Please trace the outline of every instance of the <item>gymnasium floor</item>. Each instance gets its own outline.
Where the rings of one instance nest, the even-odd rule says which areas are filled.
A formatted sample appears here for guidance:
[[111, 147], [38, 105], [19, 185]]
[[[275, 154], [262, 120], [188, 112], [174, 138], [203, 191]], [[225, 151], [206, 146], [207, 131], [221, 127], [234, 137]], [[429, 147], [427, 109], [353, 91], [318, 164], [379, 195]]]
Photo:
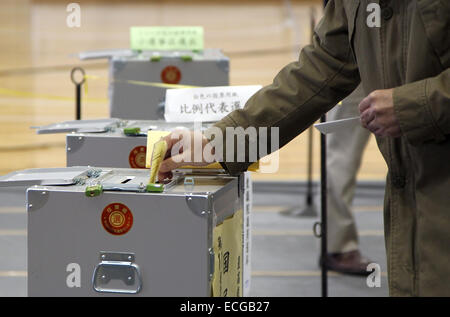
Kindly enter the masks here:
[[[253, 244], [251, 253], [252, 269], [252, 277], [251, 296], [320, 296], [321, 290], [320, 271], [318, 267], [319, 240], [312, 235], [312, 227], [318, 218], [302, 218], [285, 216], [280, 212], [296, 206], [301, 208], [305, 200], [304, 185], [289, 186], [281, 185], [282, 191], [277, 193], [267, 192], [267, 184], [255, 185], [252, 225]], [[388, 296], [381, 206], [383, 199], [383, 191], [382, 184], [361, 184], [357, 190], [355, 204], [355, 215], [360, 236], [361, 249], [373, 262], [381, 265], [381, 288], [368, 288], [365, 277], [346, 276], [329, 272], [329, 296]], [[27, 223], [25, 210], [23, 189], [0, 189], [0, 249], [2, 253], [0, 260], [0, 296], [27, 296]]]

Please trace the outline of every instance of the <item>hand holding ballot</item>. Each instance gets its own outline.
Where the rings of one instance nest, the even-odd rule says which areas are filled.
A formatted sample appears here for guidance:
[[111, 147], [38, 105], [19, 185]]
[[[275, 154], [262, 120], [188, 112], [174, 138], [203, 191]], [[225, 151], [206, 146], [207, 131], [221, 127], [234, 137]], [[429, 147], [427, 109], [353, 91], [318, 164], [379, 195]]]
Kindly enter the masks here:
[[359, 107], [361, 122], [362, 126], [378, 136], [383, 137], [397, 137], [401, 136], [401, 131], [399, 123], [394, 111], [393, 93], [393, 89], [388, 89], [384, 90], [375, 90], [360, 102]]
[[205, 166], [213, 162], [214, 162], [214, 149], [209, 140], [199, 131], [181, 130], [177, 130], [162, 138], [167, 144], [167, 149], [165, 159], [161, 164], [159, 169], [158, 178], [160, 182], [167, 178], [172, 178], [172, 173], [171, 171], [179, 167], [188, 165], [193, 166]]

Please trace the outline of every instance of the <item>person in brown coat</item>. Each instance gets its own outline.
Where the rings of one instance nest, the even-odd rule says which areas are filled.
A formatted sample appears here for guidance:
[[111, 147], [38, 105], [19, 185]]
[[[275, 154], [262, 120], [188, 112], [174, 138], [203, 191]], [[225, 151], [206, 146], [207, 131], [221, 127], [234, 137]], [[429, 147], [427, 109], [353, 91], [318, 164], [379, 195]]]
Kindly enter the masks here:
[[[316, 28], [313, 43], [303, 49], [298, 60], [284, 67], [275, 78], [272, 84], [263, 88], [250, 98], [244, 109], [234, 111], [214, 125], [224, 131], [228, 127], [279, 127], [279, 145], [283, 146], [298, 135], [350, 93], [361, 83], [367, 96], [359, 105], [361, 124], [377, 136], [377, 142], [388, 166], [384, 213], [389, 288], [391, 296], [450, 296], [450, 5], [448, 0], [333, 0], [325, 8], [324, 16]], [[251, 162], [225, 162], [221, 163], [230, 174], [236, 174], [246, 170]], [[170, 170], [184, 164], [169, 157], [161, 164], [160, 179], [169, 176]], [[381, 24], [378, 28], [369, 22], [371, 12], [368, 7], [374, 3], [379, 4], [381, 11]], [[235, 150], [227, 148], [223, 141], [223, 153]], [[202, 143], [206, 146], [210, 140], [202, 136]], [[187, 153], [192, 149], [186, 146], [183, 151]], [[173, 144], [167, 136], [169, 146]]]

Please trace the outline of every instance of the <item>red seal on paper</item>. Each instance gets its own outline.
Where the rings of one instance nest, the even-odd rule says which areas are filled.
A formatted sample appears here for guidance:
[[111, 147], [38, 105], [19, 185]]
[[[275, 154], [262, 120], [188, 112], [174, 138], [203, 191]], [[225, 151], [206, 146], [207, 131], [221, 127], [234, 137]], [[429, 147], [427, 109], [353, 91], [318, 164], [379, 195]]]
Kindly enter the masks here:
[[105, 230], [111, 234], [116, 235], [122, 235], [127, 233], [131, 228], [133, 224], [133, 217], [132, 213], [128, 207], [121, 203], [111, 203], [104, 208], [101, 217], [101, 221], [103, 226]]
[[177, 84], [180, 82], [181, 78], [181, 71], [175, 66], [168, 66], [164, 68], [161, 73], [161, 79], [163, 83], [172, 84]]
[[147, 149], [146, 146], [138, 146], [134, 148], [130, 151], [129, 158], [129, 164], [131, 168], [145, 168], [146, 162], [146, 153]]

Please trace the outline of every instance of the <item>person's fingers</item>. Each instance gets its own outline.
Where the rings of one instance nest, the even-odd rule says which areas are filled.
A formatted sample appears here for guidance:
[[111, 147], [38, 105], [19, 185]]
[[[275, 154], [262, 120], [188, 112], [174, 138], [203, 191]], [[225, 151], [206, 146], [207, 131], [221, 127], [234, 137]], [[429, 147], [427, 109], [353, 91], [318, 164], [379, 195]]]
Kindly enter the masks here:
[[371, 95], [369, 95], [363, 99], [360, 103], [358, 107], [359, 109], [360, 114], [361, 114], [369, 108], [372, 102], [372, 98], [373, 99]]
[[368, 129], [372, 132], [374, 133], [379, 132], [380, 128], [381, 129], [383, 128], [378, 124], [379, 123], [375, 121], [377, 120], [372, 120], [371, 122], [367, 124]]
[[182, 154], [178, 154], [178, 155], [171, 157], [163, 161], [161, 164], [159, 172], [162, 173], [164, 173], [172, 171], [174, 169], [183, 165], [187, 165], [186, 160], [185, 162], [184, 157]]
[[363, 125], [363, 126], [367, 128], [368, 124], [375, 119], [375, 115], [374, 111], [373, 111], [369, 108], [363, 112], [360, 116], [361, 122]]
[[170, 144], [168, 144], [168, 151], [169, 153], [165, 156], [167, 157], [174, 156], [178, 155], [182, 153], [186, 150], [189, 151], [189, 150], [192, 146], [193, 141], [192, 140], [192, 131], [181, 129], [180, 130], [176, 130], [169, 135], [168, 138], [170, 138]]
[[173, 177], [173, 173], [171, 172], [165, 172], [163, 173], [159, 172], [158, 175], [158, 180], [161, 184], [165, 179], [171, 179]]
[[177, 145], [175, 145], [176, 143], [170, 148], [168, 146], [164, 159], [166, 159], [170, 158], [172, 155], [176, 156], [174, 155], [182, 154], [184, 150], [183, 147], [184, 146], [181, 146], [177, 148]]
[[201, 161], [203, 162], [191, 162], [187, 164], [182, 164], [182, 166], [186, 165], [197, 166], [206, 166], [210, 164], [212, 164], [207, 162]]
[[165, 140], [167, 144], [167, 148], [169, 153], [171, 152], [169, 151], [173, 146], [175, 143], [179, 141], [179, 137], [178, 139], [173, 133], [171, 133], [162, 138]]

